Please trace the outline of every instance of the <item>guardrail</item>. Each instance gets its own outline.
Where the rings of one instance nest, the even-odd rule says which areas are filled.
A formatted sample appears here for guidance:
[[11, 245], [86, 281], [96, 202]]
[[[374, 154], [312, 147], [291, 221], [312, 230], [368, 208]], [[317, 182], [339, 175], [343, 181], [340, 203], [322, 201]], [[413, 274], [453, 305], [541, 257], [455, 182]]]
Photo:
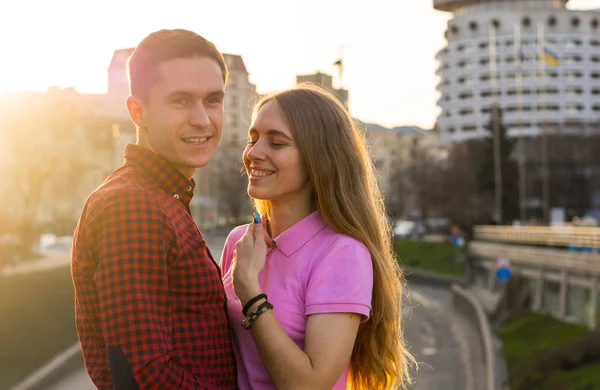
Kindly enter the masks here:
[[585, 248], [593, 250], [600, 251], [600, 227], [566, 226], [489, 226], [477, 226], [474, 230], [476, 240], [481, 240], [532, 245], [539, 245], [578, 248]]
[[[469, 249], [473, 264], [486, 274], [487, 279], [484, 283], [488, 289], [494, 290], [497, 284], [495, 276], [496, 262], [498, 258], [509, 259], [512, 272], [532, 281], [533, 297], [532, 310], [537, 311], [548, 311], [562, 320], [572, 320], [586, 323], [592, 329], [597, 328], [599, 319], [599, 295], [598, 282], [600, 278], [600, 254], [575, 252], [562, 249], [516, 245], [500, 243], [473, 241], [470, 245]], [[557, 299], [550, 299], [554, 295]], [[473, 274], [480, 275], [479, 271]]]
[[453, 302], [455, 309], [461, 312], [474, 323], [475, 328], [478, 332], [486, 368], [485, 379], [485, 385], [487, 390], [495, 390], [499, 388], [496, 381], [497, 377], [496, 366], [497, 368], [496, 353], [490, 324], [483, 308], [481, 304], [473, 294], [468, 290], [463, 288], [457, 284], [453, 284], [451, 288], [453, 295]]

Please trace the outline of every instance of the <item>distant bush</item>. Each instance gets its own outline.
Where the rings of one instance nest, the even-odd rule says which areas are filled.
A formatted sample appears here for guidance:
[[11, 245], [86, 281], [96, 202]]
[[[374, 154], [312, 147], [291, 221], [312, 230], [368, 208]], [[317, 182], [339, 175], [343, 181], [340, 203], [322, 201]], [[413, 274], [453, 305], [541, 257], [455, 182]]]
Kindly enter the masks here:
[[589, 390], [600, 389], [600, 331], [591, 332], [581, 325], [563, 323], [546, 315], [532, 314], [502, 326], [499, 332], [504, 344], [504, 349], [508, 365], [511, 390]]

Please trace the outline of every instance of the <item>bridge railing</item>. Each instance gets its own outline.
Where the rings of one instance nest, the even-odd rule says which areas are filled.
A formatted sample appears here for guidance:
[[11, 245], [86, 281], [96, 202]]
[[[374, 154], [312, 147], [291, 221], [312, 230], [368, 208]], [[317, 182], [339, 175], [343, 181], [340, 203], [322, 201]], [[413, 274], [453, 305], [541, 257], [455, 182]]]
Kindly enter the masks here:
[[[490, 234], [485, 241], [477, 239], [470, 244], [469, 249], [470, 256], [473, 260], [473, 282], [494, 291], [499, 285], [495, 277], [497, 259], [502, 258], [509, 260], [512, 273], [531, 280], [532, 298], [531, 306], [534, 311], [548, 312], [563, 320], [583, 322], [593, 329], [598, 327], [600, 311], [600, 253], [593, 251], [589, 252], [571, 251], [564, 248], [557, 248], [557, 242], [565, 238], [545, 237], [543, 242], [538, 236], [534, 241], [525, 242], [523, 236]], [[549, 246], [540, 246], [544, 242], [550, 242]], [[589, 241], [584, 242], [589, 245]]]
[[530, 245], [535, 246], [543, 246], [570, 247], [575, 249], [582, 248], [590, 250], [600, 250], [600, 227], [566, 226], [489, 226], [477, 226], [474, 230], [476, 240]]

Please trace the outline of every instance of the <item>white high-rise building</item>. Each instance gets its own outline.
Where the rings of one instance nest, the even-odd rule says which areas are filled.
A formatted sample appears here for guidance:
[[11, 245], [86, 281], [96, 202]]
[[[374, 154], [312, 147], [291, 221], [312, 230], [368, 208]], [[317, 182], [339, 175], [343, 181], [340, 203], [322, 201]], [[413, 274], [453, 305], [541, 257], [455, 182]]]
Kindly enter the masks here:
[[437, 54], [440, 97], [438, 103], [442, 110], [438, 120], [442, 144], [488, 136], [491, 105], [498, 104], [503, 110], [503, 120], [511, 136], [535, 136], [544, 131], [548, 134], [600, 134], [600, 11], [569, 11], [565, 6], [568, 0], [434, 0], [435, 9], [454, 13], [454, 17], [449, 21], [446, 33], [448, 44]]

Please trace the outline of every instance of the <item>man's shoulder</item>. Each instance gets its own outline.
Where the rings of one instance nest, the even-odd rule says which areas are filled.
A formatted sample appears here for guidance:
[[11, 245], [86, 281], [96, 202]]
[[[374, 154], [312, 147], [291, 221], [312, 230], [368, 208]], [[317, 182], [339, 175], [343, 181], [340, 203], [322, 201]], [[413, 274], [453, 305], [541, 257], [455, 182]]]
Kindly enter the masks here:
[[111, 174], [104, 183], [90, 194], [86, 203], [86, 210], [88, 214], [92, 213], [96, 213], [113, 207], [117, 208], [126, 207], [132, 210], [142, 207], [157, 211], [161, 209], [159, 203], [156, 198], [156, 191], [147, 183], [134, 177], [130, 174], [120, 175]]

